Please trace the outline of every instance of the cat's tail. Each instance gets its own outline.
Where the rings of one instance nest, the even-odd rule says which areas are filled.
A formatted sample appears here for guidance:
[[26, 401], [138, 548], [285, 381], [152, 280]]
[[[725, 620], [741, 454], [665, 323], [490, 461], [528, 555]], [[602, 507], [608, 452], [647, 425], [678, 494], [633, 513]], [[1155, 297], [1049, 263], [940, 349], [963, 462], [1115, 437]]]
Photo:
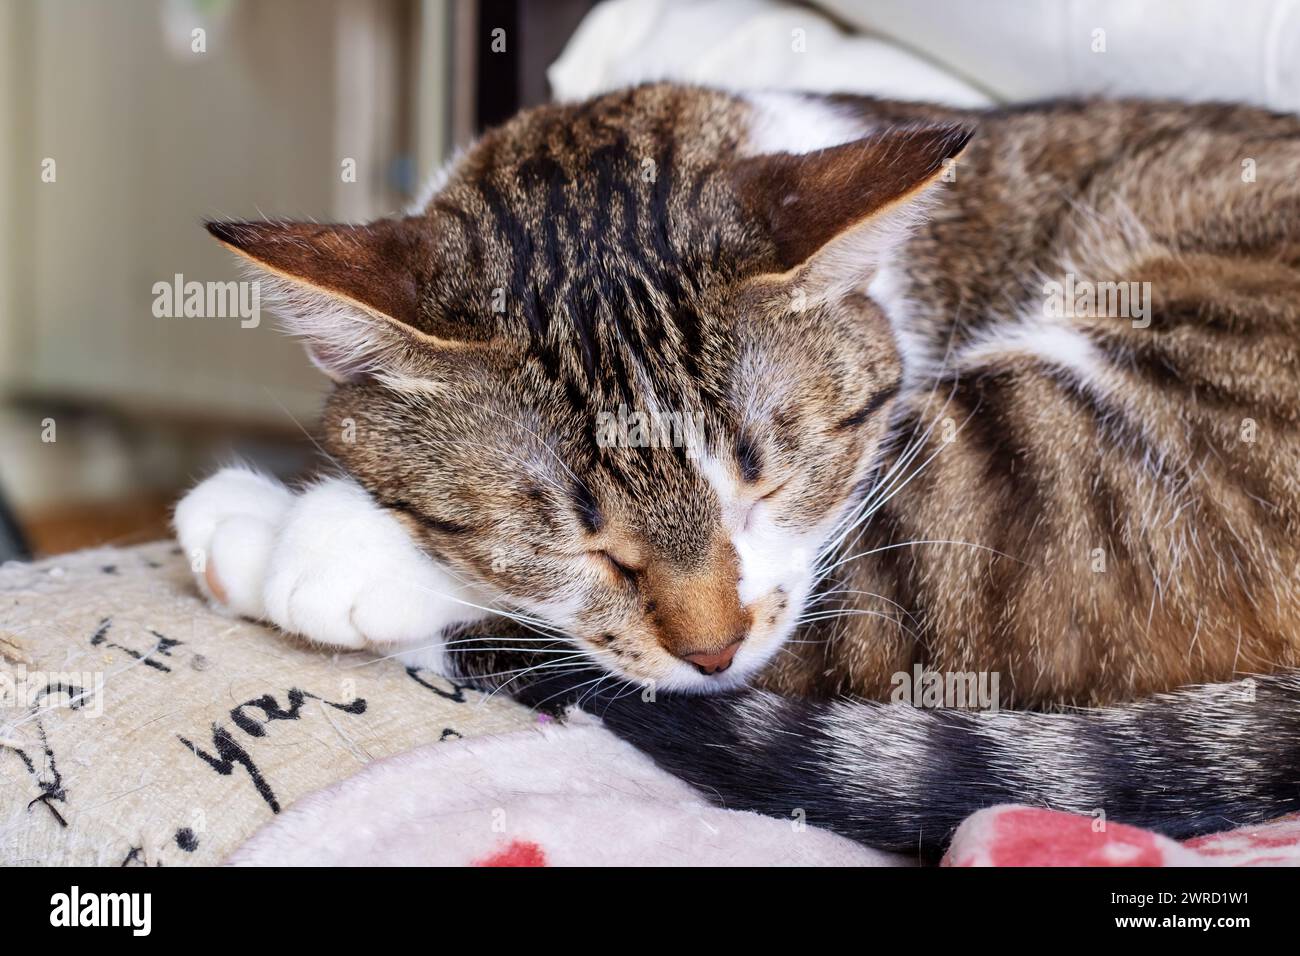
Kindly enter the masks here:
[[974, 810], [1000, 803], [1023, 803], [1103, 817], [1181, 838], [1264, 821], [1300, 809], [1300, 676], [1294, 674], [1192, 688], [1115, 708], [1054, 714], [1023, 712], [984, 713], [846, 701], [808, 702], [752, 690], [720, 697], [588, 699], [582, 706], [600, 716], [607, 727], [725, 806], [806, 821], [878, 848], [939, 856], [957, 825]]
[[[940, 855], [957, 825], [974, 810], [1001, 803], [1022, 803], [1098, 816], [1182, 838], [1267, 820], [1300, 809], [1300, 675], [1289, 674], [1191, 688], [1118, 707], [1054, 714], [1017, 711], [986, 713], [848, 701], [803, 701], [750, 690], [715, 696], [651, 696], [637, 690], [585, 691], [579, 705], [668, 770], [727, 807], [805, 821], [878, 848], [913, 853], [932, 859]], [[517, 690], [525, 702], [562, 701], [549, 680]]]

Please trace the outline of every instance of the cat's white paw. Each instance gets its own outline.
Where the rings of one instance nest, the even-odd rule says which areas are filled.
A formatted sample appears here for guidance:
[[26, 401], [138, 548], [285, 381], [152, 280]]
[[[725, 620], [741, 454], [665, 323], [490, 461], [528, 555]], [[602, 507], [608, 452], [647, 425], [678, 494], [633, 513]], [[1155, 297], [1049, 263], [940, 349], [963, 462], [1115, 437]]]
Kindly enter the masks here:
[[359, 648], [370, 645], [416, 653], [422, 665], [441, 669], [441, 632], [452, 626], [486, 617], [484, 596], [465, 586], [417, 548], [400, 522], [388, 511], [376, 505], [362, 488], [350, 481], [328, 479], [296, 498], [281, 526], [273, 548], [263, 592], [266, 617], [281, 628], [320, 643], [346, 648]]
[[291, 493], [277, 481], [244, 468], [232, 467], [223, 469], [194, 488], [177, 505], [173, 519], [177, 537], [193, 569], [198, 587], [210, 600], [237, 613], [258, 618], [264, 616], [263, 588], [276, 531], [294, 499]]

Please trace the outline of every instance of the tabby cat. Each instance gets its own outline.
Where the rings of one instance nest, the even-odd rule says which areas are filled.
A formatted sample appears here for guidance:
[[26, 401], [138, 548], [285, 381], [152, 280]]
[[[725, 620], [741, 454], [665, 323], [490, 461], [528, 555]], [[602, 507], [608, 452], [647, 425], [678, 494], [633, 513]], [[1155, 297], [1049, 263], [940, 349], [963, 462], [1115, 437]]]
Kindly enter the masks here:
[[[938, 854], [955, 824], [974, 808], [1009, 799], [1095, 813], [1184, 836], [1300, 809], [1300, 602], [1300, 119], [1238, 106], [1135, 102], [1057, 102], [975, 112], [849, 96], [742, 94], [660, 83], [524, 112], [468, 149], [409, 214], [364, 225], [213, 221], [210, 233], [254, 265], [315, 362], [334, 379], [320, 439], [341, 472], [297, 493], [249, 470], [225, 469], [180, 502], [175, 525], [208, 597], [330, 647], [378, 649], [547, 707], [576, 701], [681, 776], [731, 806], [806, 819], [876, 846]], [[888, 705], [911, 676], [993, 675], [998, 712]]]

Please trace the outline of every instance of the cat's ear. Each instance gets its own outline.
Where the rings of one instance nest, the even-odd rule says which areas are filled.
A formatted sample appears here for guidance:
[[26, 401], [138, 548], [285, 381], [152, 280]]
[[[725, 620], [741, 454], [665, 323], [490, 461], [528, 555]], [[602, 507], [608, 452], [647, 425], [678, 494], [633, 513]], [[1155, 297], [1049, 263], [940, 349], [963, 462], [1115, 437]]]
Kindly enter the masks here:
[[275, 221], [236, 222], [215, 220], [205, 224], [210, 234], [254, 265], [268, 284], [268, 297], [290, 331], [304, 338], [312, 360], [336, 381], [349, 381], [368, 374], [398, 374], [428, 347], [456, 347], [458, 343], [445, 341], [421, 330], [420, 302], [421, 278], [428, 266], [427, 224], [417, 219], [387, 219], [364, 225], [339, 225]]
[[804, 154], [774, 153], [738, 159], [732, 171], [733, 183], [744, 205], [761, 220], [775, 245], [778, 268], [784, 273], [799, 271], [801, 281], [809, 281], [823, 296], [858, 287], [884, 256], [924, 214], [926, 192], [949, 169], [968, 142], [973, 132], [958, 125], [892, 129], [852, 142]]

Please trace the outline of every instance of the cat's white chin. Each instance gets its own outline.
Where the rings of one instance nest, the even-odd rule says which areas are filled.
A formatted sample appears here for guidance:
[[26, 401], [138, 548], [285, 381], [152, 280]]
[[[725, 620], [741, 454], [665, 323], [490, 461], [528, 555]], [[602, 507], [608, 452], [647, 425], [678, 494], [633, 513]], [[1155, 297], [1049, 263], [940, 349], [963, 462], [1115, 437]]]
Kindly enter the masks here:
[[724, 672], [705, 676], [689, 666], [676, 667], [668, 677], [655, 685], [660, 689], [669, 692], [702, 695], [718, 694], [742, 688], [748, 685], [761, 669], [761, 664], [756, 666], [746, 666], [742, 663], [735, 663]]

